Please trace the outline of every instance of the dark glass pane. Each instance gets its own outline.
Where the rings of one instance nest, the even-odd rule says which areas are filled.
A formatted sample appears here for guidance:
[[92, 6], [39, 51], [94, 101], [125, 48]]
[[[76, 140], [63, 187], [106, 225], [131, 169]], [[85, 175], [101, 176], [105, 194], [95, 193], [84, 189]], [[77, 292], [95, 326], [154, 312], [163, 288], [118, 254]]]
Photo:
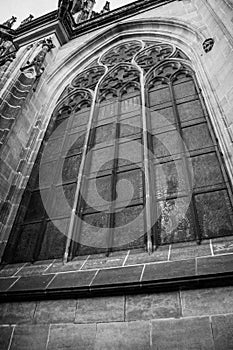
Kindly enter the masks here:
[[192, 157], [193, 170], [194, 174], [194, 187], [197, 188], [211, 186], [221, 183], [223, 183], [223, 180], [221, 172], [219, 163], [215, 153], [211, 153], [209, 154], [201, 155], [197, 157]]
[[194, 82], [190, 78], [190, 80], [180, 83], [179, 82], [179, 81], [173, 85], [175, 98], [178, 100], [179, 99], [185, 98], [185, 97], [197, 95], [197, 93]]
[[182, 132], [183, 132], [183, 138], [185, 145], [189, 151], [191, 151], [205, 148], [210, 147], [214, 144], [212, 140], [208, 129], [207, 124], [200, 124], [190, 127], [184, 128]]
[[76, 187], [76, 183], [71, 184], [62, 186], [56, 186], [54, 189], [55, 193], [53, 193], [50, 197], [49, 203], [46, 205], [50, 207], [50, 203], [51, 205], [51, 209], [48, 213], [50, 217], [65, 216], [70, 216], [73, 205], [74, 198]]
[[119, 168], [124, 166], [131, 167], [135, 167], [135, 164], [141, 163], [143, 154], [143, 146], [140, 139], [131, 142], [127, 142], [119, 144], [118, 164]]
[[155, 166], [155, 181], [154, 185], [156, 189], [156, 194], [157, 198], [165, 198], [169, 196], [180, 194], [186, 192], [187, 188], [187, 173], [182, 160], [177, 159], [176, 161], [169, 162], [158, 165]]
[[171, 97], [170, 92], [168, 86], [160, 85], [161, 86], [157, 86], [156, 89], [150, 90], [149, 93], [149, 99], [150, 107], [161, 104], [167, 102], [171, 101]]
[[114, 148], [112, 147], [105, 147], [107, 148], [102, 148], [97, 150], [93, 149], [91, 156], [92, 157], [91, 162], [91, 167], [89, 173], [97, 173], [100, 175], [102, 174], [111, 172], [113, 167], [114, 152]]
[[83, 149], [83, 147], [85, 140], [86, 133], [84, 132], [82, 133], [77, 133], [69, 135], [68, 137], [64, 151], [67, 155], [68, 156], [75, 154], [81, 153]]
[[95, 133], [95, 144], [107, 142], [105, 141], [113, 141], [115, 138], [115, 130], [116, 126], [112, 123], [97, 127]]
[[25, 220], [28, 221], [32, 221], [40, 219], [44, 216], [44, 208], [40, 193], [39, 191], [37, 192], [33, 192], [30, 199]]
[[141, 132], [142, 134], [141, 120], [141, 116], [138, 116], [136, 117], [124, 120], [121, 121], [120, 126], [120, 138], [125, 137], [130, 138], [140, 136]]
[[[86, 197], [85, 199], [87, 203], [87, 207], [98, 208], [96, 207], [105, 206], [105, 208], [107, 204], [107, 207], [109, 203], [105, 203], [111, 201], [111, 176], [107, 176], [103, 177], [100, 177], [93, 179], [88, 180]], [[100, 198], [97, 197], [99, 196]]]
[[189, 206], [189, 202], [188, 198], [176, 198], [178, 199], [163, 201], [159, 202], [159, 206], [161, 213], [160, 221], [161, 227], [161, 244], [195, 240], [194, 224], [192, 215]]
[[141, 199], [143, 196], [142, 174], [141, 170], [132, 170], [134, 171], [130, 171], [117, 174], [117, 181], [116, 188], [117, 192], [117, 196], [116, 200], [118, 206], [120, 202], [129, 202], [137, 200]]
[[121, 113], [128, 113], [136, 111], [140, 111], [141, 109], [141, 103], [140, 96], [133, 96], [133, 97], [126, 99], [121, 102]]
[[38, 185], [43, 188], [43, 187], [47, 187], [52, 185], [55, 174], [56, 174], [57, 160], [56, 161], [44, 163], [40, 165], [39, 170], [39, 174], [38, 181], [39, 179]]
[[117, 101], [111, 104], [101, 105], [100, 104], [98, 116], [98, 121], [108, 118], [110, 118], [116, 116], [118, 113], [118, 103]]
[[171, 131], [154, 136], [153, 137], [153, 148], [155, 157], [161, 158], [162, 157], [167, 157], [176, 154], [180, 154], [182, 151], [182, 140], [179, 134], [176, 130], [172, 131]]
[[155, 111], [151, 111], [151, 124], [152, 134], [154, 134], [164, 128], [166, 130], [170, 128], [175, 124], [175, 120], [173, 111], [172, 107], [167, 108], [161, 109]]
[[179, 116], [181, 123], [185, 123], [192, 122], [190, 123], [196, 122], [199, 120], [204, 120], [204, 115], [203, 110], [201, 104], [199, 100], [193, 100], [185, 103], [177, 104], [177, 108]]
[[39, 234], [41, 233], [42, 225], [41, 223], [37, 223], [35, 224], [31, 224], [23, 226], [21, 234], [17, 243], [17, 246], [14, 252], [13, 261], [16, 262], [32, 261], [33, 259], [37, 241]]
[[232, 208], [227, 193], [224, 189], [223, 191], [217, 191], [209, 193], [197, 195], [195, 197], [196, 204], [198, 215], [199, 223], [201, 227], [203, 236], [205, 238], [229, 235], [233, 235], [233, 225]]
[[71, 181], [76, 179], [78, 175], [78, 172], [80, 165], [82, 157], [82, 156], [80, 153], [79, 155], [68, 157], [64, 160], [62, 171], [62, 178], [63, 182]]
[[114, 238], [114, 242], [113, 247], [118, 248], [123, 246], [130, 247], [135, 247], [142, 246], [144, 239], [143, 237], [145, 233], [144, 230], [144, 219], [142, 209], [143, 211], [143, 206], [142, 205], [138, 206], [130, 207], [125, 208], [120, 211], [115, 213], [115, 223]]
[[83, 112], [81, 111], [77, 113], [73, 116], [72, 129], [76, 128], [84, 124], [88, 124], [90, 115], [90, 111], [88, 110], [85, 112]]
[[107, 246], [107, 242], [109, 235], [109, 231], [107, 228], [109, 225], [109, 214], [108, 214], [104, 212], [99, 212], [101, 213], [88, 214], [83, 216], [82, 221], [81, 230], [81, 234], [78, 241], [81, 245], [87, 246], [91, 249], [92, 248], [96, 249], [101, 248], [105, 248], [105, 250]]
[[[51, 259], [62, 258], [62, 257], [64, 253], [67, 236], [66, 236], [68, 224], [68, 220], [61, 220], [59, 221], [57, 220], [53, 222], [49, 221], [47, 224], [42, 244], [40, 253], [38, 259], [41, 260]], [[54, 225], [55, 222], [59, 227], [59, 228]]]

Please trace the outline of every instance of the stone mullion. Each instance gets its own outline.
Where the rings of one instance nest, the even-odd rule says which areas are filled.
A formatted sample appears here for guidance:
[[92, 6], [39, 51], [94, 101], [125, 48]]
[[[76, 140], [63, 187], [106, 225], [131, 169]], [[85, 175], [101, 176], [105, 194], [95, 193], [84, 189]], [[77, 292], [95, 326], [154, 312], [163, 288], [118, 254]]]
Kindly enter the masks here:
[[[174, 116], [179, 134], [182, 140], [181, 141], [181, 148], [182, 148], [181, 152], [182, 164], [184, 165], [186, 173], [185, 176], [185, 181], [189, 183], [187, 183], [189, 191], [192, 190], [192, 181], [190, 175], [189, 168], [187, 162], [187, 156], [185, 155], [186, 151], [183, 141], [183, 134], [181, 124], [177, 107], [172, 83], [170, 80], [168, 84], [169, 88], [171, 97], [172, 105]], [[198, 217], [196, 208], [193, 196], [193, 193], [189, 193], [190, 197], [191, 197], [190, 206], [192, 216], [194, 220], [194, 230], [198, 245], [201, 241], [201, 232], [198, 220]]]
[[81, 186], [83, 186], [83, 180], [85, 186], [85, 171], [86, 155], [88, 151], [89, 141], [91, 133], [91, 129], [93, 121], [95, 109], [96, 94], [95, 92], [94, 97], [92, 94], [92, 103], [90, 112], [90, 116], [86, 132], [86, 134], [80, 166], [77, 180], [77, 184], [74, 199], [73, 205], [71, 213], [69, 226], [68, 230], [65, 250], [63, 258], [64, 263], [68, 262], [68, 257], [73, 253], [73, 249], [72, 239], [74, 236], [74, 229], [78, 228], [78, 233], [80, 230], [80, 223], [79, 225], [80, 220], [78, 220], [78, 225], [76, 225], [76, 214], [80, 199], [80, 194]]

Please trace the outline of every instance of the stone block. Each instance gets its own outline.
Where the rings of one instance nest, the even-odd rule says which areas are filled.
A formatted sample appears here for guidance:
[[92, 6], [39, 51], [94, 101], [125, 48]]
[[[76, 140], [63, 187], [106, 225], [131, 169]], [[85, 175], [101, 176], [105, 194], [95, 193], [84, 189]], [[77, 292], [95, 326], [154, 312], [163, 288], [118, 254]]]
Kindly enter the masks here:
[[95, 256], [89, 258], [82, 268], [82, 270], [94, 269], [98, 269], [111, 267], [115, 267], [122, 266], [127, 254], [127, 250], [126, 252], [122, 252], [120, 255], [120, 252], [114, 253], [113, 253], [108, 257], [102, 255], [98, 256], [99, 255]]
[[163, 261], [167, 261], [168, 259], [169, 246], [168, 245], [166, 246], [160, 246], [153, 254], [149, 255], [148, 253], [141, 249], [138, 249], [130, 251], [129, 255], [126, 261], [125, 265], [129, 265], [140, 264], [151, 262]]
[[233, 349], [233, 316], [232, 314], [230, 315], [214, 316], [211, 318], [212, 324], [213, 336], [214, 338], [215, 350], [228, 350]]
[[208, 315], [221, 314], [233, 312], [233, 302], [232, 304], [233, 296], [233, 287], [225, 287], [223, 288], [214, 288], [202, 289], [186, 291], [181, 291], [181, 296], [183, 316], [195, 316]]
[[227, 237], [214, 239], [212, 241], [212, 245], [214, 254], [217, 255], [233, 253], [233, 237], [231, 236]]
[[139, 265], [141, 266], [127, 267], [117, 268], [101, 270], [98, 273], [91, 286], [102, 285], [117, 284], [135, 282], [139, 282], [143, 267], [143, 266]]
[[40, 275], [45, 272], [50, 265], [50, 263], [49, 261], [44, 263], [30, 264], [26, 264], [22, 269], [21, 268], [17, 274], [16, 272], [16, 276], [22, 276], [26, 277], [27, 276], [31, 276]]
[[124, 296], [118, 297], [102, 297], [83, 299], [79, 299], [77, 305], [76, 315], [75, 320], [76, 323], [86, 323], [103, 322], [107, 322], [124, 321]]
[[13, 327], [9, 326], [0, 326], [0, 349], [3, 350], [9, 350], [10, 341], [13, 329]]
[[18, 278], [0, 278], [0, 291], [2, 292], [8, 290], [17, 279]]
[[96, 334], [96, 325], [94, 324], [88, 325], [69, 324], [65, 325], [52, 325], [50, 331], [50, 335], [47, 350], [77, 350], [75, 349], [82, 350], [95, 350], [94, 346]]
[[51, 275], [36, 276], [20, 277], [18, 281], [14, 284], [12, 288], [10, 288], [10, 291], [22, 291], [37, 290], [41, 290], [46, 288], [46, 287], [53, 278], [55, 276], [51, 274]]
[[89, 286], [96, 273], [96, 271], [82, 271], [84, 272], [80, 272], [62, 273], [58, 274], [49, 286], [48, 289], [67, 288]]
[[137, 321], [133, 322], [126, 322], [108, 323], [97, 324], [97, 334], [95, 350], [133, 350], [147, 350], [151, 349], [150, 342], [150, 323], [146, 321]]
[[35, 314], [34, 318], [36, 323], [70, 323], [74, 322], [77, 301], [72, 299], [70, 300], [62, 300], [46, 301], [42, 301], [38, 303]]
[[181, 312], [180, 308], [179, 297], [178, 291], [173, 293], [160, 293], [154, 294], [138, 295], [126, 296], [126, 321], [138, 320], [142, 320], [162, 318], [175, 318], [180, 317]]
[[206, 242], [208, 243], [204, 242], [200, 245], [199, 245], [195, 242], [184, 243], [174, 244], [171, 245], [171, 250], [170, 259], [171, 261], [178, 260], [188, 259], [202, 256], [206, 256], [211, 255], [211, 253], [209, 241]]
[[152, 321], [152, 349], [167, 350], [196, 350], [200, 349], [207, 350], [214, 350], [214, 346], [213, 341], [209, 319], [207, 316], [203, 318], [188, 318], [184, 319], [164, 320], [160, 320]]
[[48, 337], [49, 325], [44, 326], [34, 325], [28, 325], [26, 326], [16, 326], [13, 336], [12, 343], [10, 349], [13, 350], [45, 350], [46, 348], [47, 341]]
[[6, 303], [0, 304], [0, 324], [18, 324], [31, 323], [33, 319], [34, 311], [35, 313], [36, 303], [34, 302], [13, 302], [11, 303]]
[[186, 276], [191, 276], [195, 275], [195, 259], [189, 259], [191, 260], [176, 261], [172, 262], [160, 263], [150, 264], [146, 265], [142, 280], [142, 281], [146, 281], [164, 279], [178, 278]]
[[230, 255], [225, 255], [212, 257], [208, 258], [197, 258], [197, 274], [199, 275], [212, 274], [220, 273], [231, 272], [233, 271], [233, 254], [228, 254]]

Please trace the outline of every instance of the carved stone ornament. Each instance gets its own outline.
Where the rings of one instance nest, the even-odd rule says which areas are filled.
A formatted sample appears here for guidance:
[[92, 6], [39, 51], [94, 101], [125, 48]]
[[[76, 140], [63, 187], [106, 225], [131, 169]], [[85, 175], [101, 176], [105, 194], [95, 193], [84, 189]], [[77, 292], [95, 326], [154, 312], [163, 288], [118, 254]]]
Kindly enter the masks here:
[[37, 81], [44, 71], [45, 68], [43, 66], [44, 61], [46, 56], [49, 51], [55, 47], [53, 44], [52, 40], [51, 38], [47, 38], [38, 43], [40, 46], [41, 44], [41, 49], [31, 62], [29, 61], [28, 60], [27, 64], [23, 67], [19, 69], [23, 72], [26, 71], [31, 75], [32, 74], [34, 74]]
[[20, 27], [29, 23], [33, 20], [34, 16], [31, 14], [20, 23]]
[[105, 71], [104, 67], [94, 67], [88, 69], [82, 73], [80, 73], [77, 77], [76, 76], [72, 82], [72, 86], [76, 88], [88, 88], [94, 90], [99, 80], [103, 75], [105, 72]]
[[210, 52], [212, 49], [214, 45], [214, 40], [213, 38], [210, 38], [206, 39], [203, 43], [203, 48], [206, 53]]
[[4, 26], [11, 29], [14, 23], [16, 22], [17, 18], [18, 17], [13, 16], [12, 17], [2, 24]]
[[136, 41], [131, 41], [133, 42], [127, 42], [119, 45], [115, 47], [110, 50], [102, 57], [101, 62], [107, 66], [110, 67], [122, 62], [131, 62], [132, 59], [135, 54], [140, 50], [142, 46], [140, 42]]
[[11, 62], [16, 56], [17, 48], [13, 41], [14, 37], [14, 32], [11, 28], [13, 19], [15, 19], [15, 17], [13, 18], [12, 16], [12, 19], [7, 21], [2, 25], [0, 25], [0, 66], [4, 65], [7, 62]]

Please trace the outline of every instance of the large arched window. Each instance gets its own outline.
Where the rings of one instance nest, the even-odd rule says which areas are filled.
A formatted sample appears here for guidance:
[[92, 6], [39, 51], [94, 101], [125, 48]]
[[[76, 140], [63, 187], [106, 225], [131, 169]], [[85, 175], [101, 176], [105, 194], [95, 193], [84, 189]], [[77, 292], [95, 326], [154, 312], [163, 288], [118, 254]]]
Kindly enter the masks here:
[[89, 254], [142, 247], [151, 249], [163, 244], [195, 240], [199, 243], [204, 239], [232, 234], [232, 194], [225, 168], [203, 99], [188, 57], [179, 49], [167, 43], [135, 41], [125, 42], [110, 49], [82, 73], [78, 74], [62, 94], [52, 117], [19, 209], [5, 253], [4, 260], [8, 262], [32, 261]]

